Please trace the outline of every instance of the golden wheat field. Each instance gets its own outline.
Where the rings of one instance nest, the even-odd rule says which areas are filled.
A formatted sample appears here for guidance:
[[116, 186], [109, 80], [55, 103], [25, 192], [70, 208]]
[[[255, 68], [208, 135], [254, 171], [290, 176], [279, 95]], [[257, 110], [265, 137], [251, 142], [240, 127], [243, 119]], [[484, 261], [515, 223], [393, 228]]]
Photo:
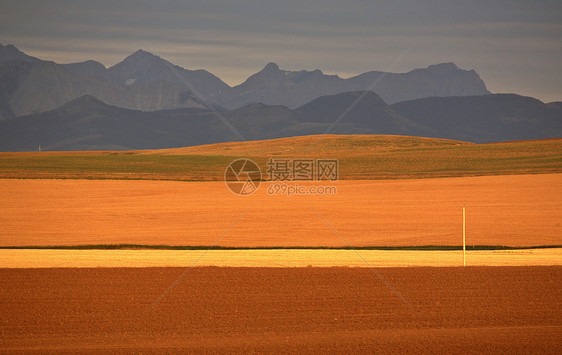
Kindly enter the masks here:
[[316, 247], [379, 246], [461, 245], [462, 207], [466, 205], [467, 225], [467, 245], [537, 246], [562, 244], [562, 174], [545, 174], [383, 181], [335, 181], [337, 193], [332, 195], [270, 195], [267, 191], [268, 183], [262, 183], [257, 192], [249, 196], [238, 196], [229, 191], [224, 182], [126, 181], [110, 180], [30, 180], [0, 179], [0, 193], [2, 200], [0, 207], [0, 246], [33, 246], [123, 244], [258, 247]]
[[[38, 250], [37, 249], [23, 250], [5, 249], [0, 251], [0, 268], [85, 268], [102, 267], [106, 268], [125, 267], [194, 267], [214, 266], [221, 267], [270, 267], [275, 268], [298, 267], [350, 267], [354, 268], [421, 267], [451, 267], [463, 265], [463, 251], [391, 250], [324, 250], [297, 249], [210, 250]], [[468, 251], [466, 255], [466, 266], [544, 266], [555, 265], [562, 266], [562, 251], [559, 247], [550, 249], [514, 250], [490, 250]]]

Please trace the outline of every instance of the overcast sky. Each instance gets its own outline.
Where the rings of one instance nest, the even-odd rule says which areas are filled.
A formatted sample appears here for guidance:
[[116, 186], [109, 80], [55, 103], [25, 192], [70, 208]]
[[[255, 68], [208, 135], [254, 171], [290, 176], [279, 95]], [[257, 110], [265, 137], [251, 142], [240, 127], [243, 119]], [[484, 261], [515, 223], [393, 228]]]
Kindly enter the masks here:
[[237, 1], [221, 0], [169, 1], [98, 1], [88, 0], [58, 1], [0, 0], [0, 44], [12, 44], [30, 55], [61, 63], [76, 62], [93, 59], [109, 67], [138, 49], [156, 50], [173, 63], [189, 69], [207, 69], [231, 85], [237, 85], [272, 61], [287, 70], [320, 69], [326, 73], [347, 77], [371, 70], [385, 70], [405, 49], [409, 51], [390, 71], [401, 72], [442, 62], [453, 62], [463, 69], [475, 69], [492, 92], [512, 92], [536, 97], [546, 102], [562, 100], [562, 0], [546, 1], [420, 1], [382, 2], [369, 0], [323, 1]]

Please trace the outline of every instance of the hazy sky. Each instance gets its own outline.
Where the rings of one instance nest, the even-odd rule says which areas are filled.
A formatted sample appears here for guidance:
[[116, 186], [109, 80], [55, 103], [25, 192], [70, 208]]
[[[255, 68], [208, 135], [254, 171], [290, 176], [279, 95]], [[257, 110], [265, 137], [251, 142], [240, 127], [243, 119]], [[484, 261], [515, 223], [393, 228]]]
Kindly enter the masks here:
[[188, 69], [207, 69], [231, 85], [238, 84], [270, 62], [277, 62], [283, 70], [317, 69], [347, 77], [371, 70], [384, 70], [407, 48], [409, 53], [390, 71], [401, 72], [442, 62], [453, 62], [463, 69], [475, 69], [492, 92], [513, 92], [536, 97], [544, 101], [562, 101], [562, 1], [420, 1], [382, 2], [369, 0], [323, 1], [233, 1], [225, 0], [165, 1], [100, 1], [86, 0], [60, 1], [0, 0], [0, 44], [13, 44], [28, 54], [48, 60], [64, 63], [94, 59], [109, 67], [141, 47], [149, 51], [154, 48], [170, 61]]

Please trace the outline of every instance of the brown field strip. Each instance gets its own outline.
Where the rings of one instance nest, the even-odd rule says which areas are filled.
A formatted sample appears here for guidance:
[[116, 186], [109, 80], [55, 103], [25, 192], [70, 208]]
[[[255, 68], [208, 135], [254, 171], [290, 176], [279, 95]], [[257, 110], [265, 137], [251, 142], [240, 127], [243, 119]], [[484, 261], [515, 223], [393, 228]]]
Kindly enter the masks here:
[[0, 352], [123, 352], [288, 353], [483, 353], [525, 353], [560, 354], [562, 350], [562, 267], [470, 267], [466, 268], [410, 268], [382, 269], [378, 272], [408, 303], [403, 302], [369, 269], [347, 268], [194, 268], [157, 303], [153, 304], [184, 270], [180, 268], [72, 269], [0, 269], [0, 313]]
[[[206, 266], [229, 267], [414, 267], [418, 266], [435, 267], [463, 266], [463, 251], [423, 251], [333, 250], [282, 249], [272, 250], [99, 250], [20, 250], [6, 249], [0, 251], [0, 268], [59, 268], [63, 267], [78, 268], [105, 267], [202, 267]], [[549, 249], [478, 251], [468, 251], [466, 255], [467, 266], [535, 266], [562, 265], [562, 248]]]
[[[223, 182], [125, 181], [111, 180], [26, 180], [8, 179], [0, 180], [0, 246], [35, 246], [109, 244], [175, 245], [254, 247], [258, 246], [275, 247], [311, 247], [316, 246], [347, 247], [342, 237], [354, 247], [368, 246], [461, 245], [461, 208], [467, 206], [467, 245], [537, 246], [562, 244], [562, 174], [550, 174], [383, 181], [336, 181], [337, 195], [288, 196], [267, 194], [268, 183], [264, 183], [254, 195], [241, 197], [230, 192]], [[339, 237], [327, 224], [337, 231]]]

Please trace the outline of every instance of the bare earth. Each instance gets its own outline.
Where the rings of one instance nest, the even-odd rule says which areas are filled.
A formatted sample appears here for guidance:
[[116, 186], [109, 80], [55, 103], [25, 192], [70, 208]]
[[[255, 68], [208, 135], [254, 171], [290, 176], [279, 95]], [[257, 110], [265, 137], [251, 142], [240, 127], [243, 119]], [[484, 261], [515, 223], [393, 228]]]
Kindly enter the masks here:
[[548, 174], [383, 181], [337, 181], [332, 184], [337, 187], [337, 195], [284, 196], [267, 194], [268, 184], [264, 183], [254, 195], [241, 197], [230, 192], [223, 182], [125, 181], [111, 180], [0, 180], [0, 246], [112, 244], [257, 246], [347, 246], [344, 239], [354, 246], [461, 245], [461, 210], [464, 205], [467, 211], [467, 244], [521, 246], [562, 244], [562, 174]]
[[194, 268], [157, 303], [153, 304], [185, 269], [176, 268], [58, 269], [0, 269], [0, 275], [0, 352], [46, 351], [121, 352], [178, 351], [214, 353], [283, 352], [306, 353], [330, 352], [383, 353], [522, 353], [561, 354], [562, 347], [562, 267], [389, 268], [377, 271], [404, 298], [405, 303], [385, 285], [371, 269], [347, 268]]

